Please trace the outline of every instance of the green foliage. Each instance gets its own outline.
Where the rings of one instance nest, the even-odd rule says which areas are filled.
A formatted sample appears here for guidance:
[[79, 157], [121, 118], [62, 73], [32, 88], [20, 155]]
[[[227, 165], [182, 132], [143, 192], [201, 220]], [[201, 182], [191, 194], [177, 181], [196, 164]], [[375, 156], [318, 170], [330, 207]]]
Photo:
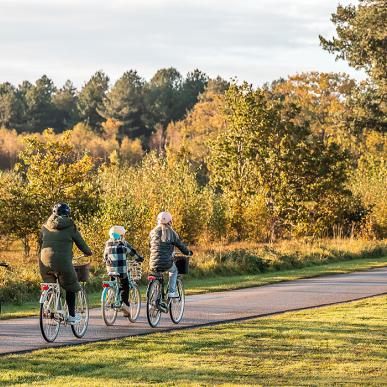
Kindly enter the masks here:
[[99, 114], [98, 109], [101, 107], [107, 91], [108, 90], [109, 80], [108, 76], [102, 71], [97, 71], [83, 87], [79, 94], [78, 99], [78, 107], [80, 118], [88, 124], [93, 128], [98, 129], [103, 121], [103, 117]]
[[56, 90], [55, 86], [52, 80], [45, 75], [44, 75], [36, 81], [34, 85], [26, 81], [21, 84], [18, 91], [24, 108], [23, 111], [23, 127], [24, 131], [33, 131], [40, 132], [44, 129], [53, 126], [55, 118], [55, 109], [52, 102], [52, 98]]
[[132, 70], [124, 73], [120, 79], [119, 78], [103, 100], [103, 104], [101, 109], [97, 109], [102, 116], [107, 119], [112, 119], [122, 123], [120, 136], [129, 134], [132, 136], [142, 134], [138, 131], [143, 128], [144, 102], [144, 80], [138, 75], [137, 71]]
[[386, 87], [387, 72], [386, 63], [387, 32], [386, 28], [387, 12], [385, 0], [360, 0], [358, 6], [350, 5], [345, 6], [339, 5], [337, 8], [336, 13], [332, 14], [332, 21], [336, 27], [337, 37], [333, 37], [331, 41], [320, 36], [322, 47], [332, 53], [336, 53], [338, 59], [346, 59], [350, 65], [358, 69], [365, 69], [375, 83], [379, 84], [380, 87]]
[[57, 131], [61, 131], [73, 127], [79, 120], [79, 116], [78, 112], [77, 103], [76, 89], [71, 81], [67, 80], [63, 86], [63, 87], [56, 91], [52, 98], [55, 110], [55, 121], [53, 126]]
[[23, 107], [17, 92], [16, 88], [8, 82], [0, 84], [0, 127], [9, 128], [14, 128], [22, 119], [23, 111]]
[[183, 79], [180, 73], [176, 69], [171, 67], [172, 68], [162, 69], [158, 70], [152, 78], [147, 86], [145, 102], [147, 106], [148, 126], [153, 129], [159, 123], [164, 129], [169, 122], [181, 118], [181, 110], [180, 95]]
[[[286, 104], [266, 90], [253, 90], [251, 86], [245, 84], [240, 87], [232, 85], [227, 94], [226, 109], [228, 128], [213, 144], [210, 159], [211, 180], [214, 187], [220, 188], [228, 199], [231, 223], [239, 238], [246, 238], [245, 208], [251, 197], [257, 194], [264, 196], [266, 211], [270, 215], [271, 231], [271, 239], [278, 233], [283, 233], [283, 228], [291, 229], [301, 222], [314, 223], [318, 214], [314, 211], [324, 197], [338, 195], [351, 195], [345, 190], [347, 159], [347, 155], [334, 143], [326, 145], [320, 137], [313, 136], [308, 123], [298, 120], [299, 107], [294, 104]], [[326, 225], [316, 232], [326, 232]], [[255, 227], [259, 227], [259, 218], [258, 213]], [[304, 217], [303, 212], [309, 216]]]
[[365, 235], [369, 237], [383, 237], [387, 232], [387, 204], [386, 200], [387, 194], [387, 174], [386, 151], [386, 135], [372, 131], [365, 134], [365, 139], [363, 152], [359, 159], [357, 167], [353, 172], [350, 181], [352, 191], [361, 197], [364, 204], [370, 211], [364, 230]]
[[384, 0], [360, 0], [358, 6], [350, 5], [345, 6], [339, 5], [331, 20], [336, 27], [337, 37], [328, 40], [320, 36], [320, 40], [322, 47], [331, 53], [335, 53], [337, 59], [345, 59], [349, 65], [357, 69], [364, 69], [370, 77], [367, 81], [362, 83], [355, 91], [346, 105], [346, 114], [344, 118], [344, 125], [359, 133], [371, 129], [385, 132], [387, 127], [387, 104], [386, 100], [387, 86], [387, 68], [386, 64], [387, 50], [387, 32], [386, 28], [387, 8]]

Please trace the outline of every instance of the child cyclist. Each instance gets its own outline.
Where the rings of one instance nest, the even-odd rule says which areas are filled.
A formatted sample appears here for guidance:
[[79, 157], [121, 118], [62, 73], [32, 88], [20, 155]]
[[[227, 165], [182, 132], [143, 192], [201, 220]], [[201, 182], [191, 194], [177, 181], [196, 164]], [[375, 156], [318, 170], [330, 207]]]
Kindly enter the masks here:
[[150, 233], [150, 271], [155, 272], [169, 272], [169, 281], [168, 298], [175, 298], [179, 297], [176, 287], [178, 272], [177, 268], [173, 260], [173, 256], [174, 248], [177, 247], [183, 254], [191, 256], [193, 254], [184, 243], [182, 243], [177, 233], [172, 229], [172, 215], [168, 212], [160, 212], [157, 217], [157, 225]]
[[135, 257], [135, 262], [143, 262], [143, 257], [139, 255], [136, 251], [125, 239], [126, 229], [122, 226], [114, 226], [110, 228], [109, 233], [110, 238], [106, 243], [103, 258], [108, 272], [115, 272], [119, 274], [120, 278], [122, 297], [123, 302], [121, 307], [124, 315], [129, 316], [129, 283], [127, 261], [128, 255]]

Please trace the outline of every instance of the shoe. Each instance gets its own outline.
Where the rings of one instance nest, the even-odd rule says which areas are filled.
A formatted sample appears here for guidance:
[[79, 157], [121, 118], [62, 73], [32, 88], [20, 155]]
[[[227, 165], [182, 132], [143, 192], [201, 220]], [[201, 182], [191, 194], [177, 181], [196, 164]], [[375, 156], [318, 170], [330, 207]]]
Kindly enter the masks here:
[[76, 314], [73, 318], [73, 316], [69, 316], [67, 321], [69, 325], [76, 325], [80, 323], [81, 319], [80, 315]]
[[122, 303], [121, 307], [121, 311], [122, 311], [124, 316], [127, 317], [130, 315], [130, 310], [129, 306], [124, 303]]
[[162, 312], [167, 313], [169, 309], [169, 306], [163, 302], [160, 302], [158, 307]]
[[168, 294], [168, 298], [179, 298], [179, 294], [176, 290], [175, 292], [169, 292]]

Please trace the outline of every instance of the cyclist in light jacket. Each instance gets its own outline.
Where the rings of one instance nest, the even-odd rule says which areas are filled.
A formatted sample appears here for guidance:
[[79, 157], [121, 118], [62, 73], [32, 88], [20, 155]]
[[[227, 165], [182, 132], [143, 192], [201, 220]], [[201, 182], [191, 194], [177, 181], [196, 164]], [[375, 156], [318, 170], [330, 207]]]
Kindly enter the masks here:
[[168, 298], [174, 298], [179, 297], [178, 292], [176, 292], [176, 286], [178, 271], [173, 259], [174, 248], [177, 247], [184, 255], [192, 255], [192, 251], [190, 251], [184, 243], [182, 243], [177, 233], [172, 229], [172, 215], [168, 212], [161, 212], [157, 217], [157, 225], [150, 233], [150, 271], [155, 272], [169, 272], [169, 279]]

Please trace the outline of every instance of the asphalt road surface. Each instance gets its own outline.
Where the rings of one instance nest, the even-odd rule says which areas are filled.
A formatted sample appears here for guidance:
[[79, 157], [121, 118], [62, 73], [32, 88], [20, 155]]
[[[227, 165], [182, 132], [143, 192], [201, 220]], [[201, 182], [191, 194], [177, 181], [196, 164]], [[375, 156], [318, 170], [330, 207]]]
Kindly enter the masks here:
[[106, 327], [101, 317], [99, 309], [91, 309], [90, 314], [89, 329], [83, 339], [76, 339], [72, 334], [70, 327], [62, 327], [55, 343], [49, 344], [44, 341], [39, 331], [39, 321], [37, 317], [22, 318], [5, 320], [0, 321], [0, 354], [21, 352], [57, 346], [71, 345], [89, 342], [112, 339], [180, 328], [184, 328], [260, 316], [288, 311], [325, 305], [353, 300], [380, 294], [387, 293], [387, 267], [363, 272], [357, 272], [349, 274], [335, 275], [292, 281], [252, 288], [190, 296], [186, 297], [186, 308], [184, 318], [179, 325], [172, 324], [168, 314], [163, 314], [159, 327], [155, 329], [148, 326], [146, 318], [144, 304], [141, 311], [139, 319], [136, 323], [131, 323], [120, 314], [114, 326]]

